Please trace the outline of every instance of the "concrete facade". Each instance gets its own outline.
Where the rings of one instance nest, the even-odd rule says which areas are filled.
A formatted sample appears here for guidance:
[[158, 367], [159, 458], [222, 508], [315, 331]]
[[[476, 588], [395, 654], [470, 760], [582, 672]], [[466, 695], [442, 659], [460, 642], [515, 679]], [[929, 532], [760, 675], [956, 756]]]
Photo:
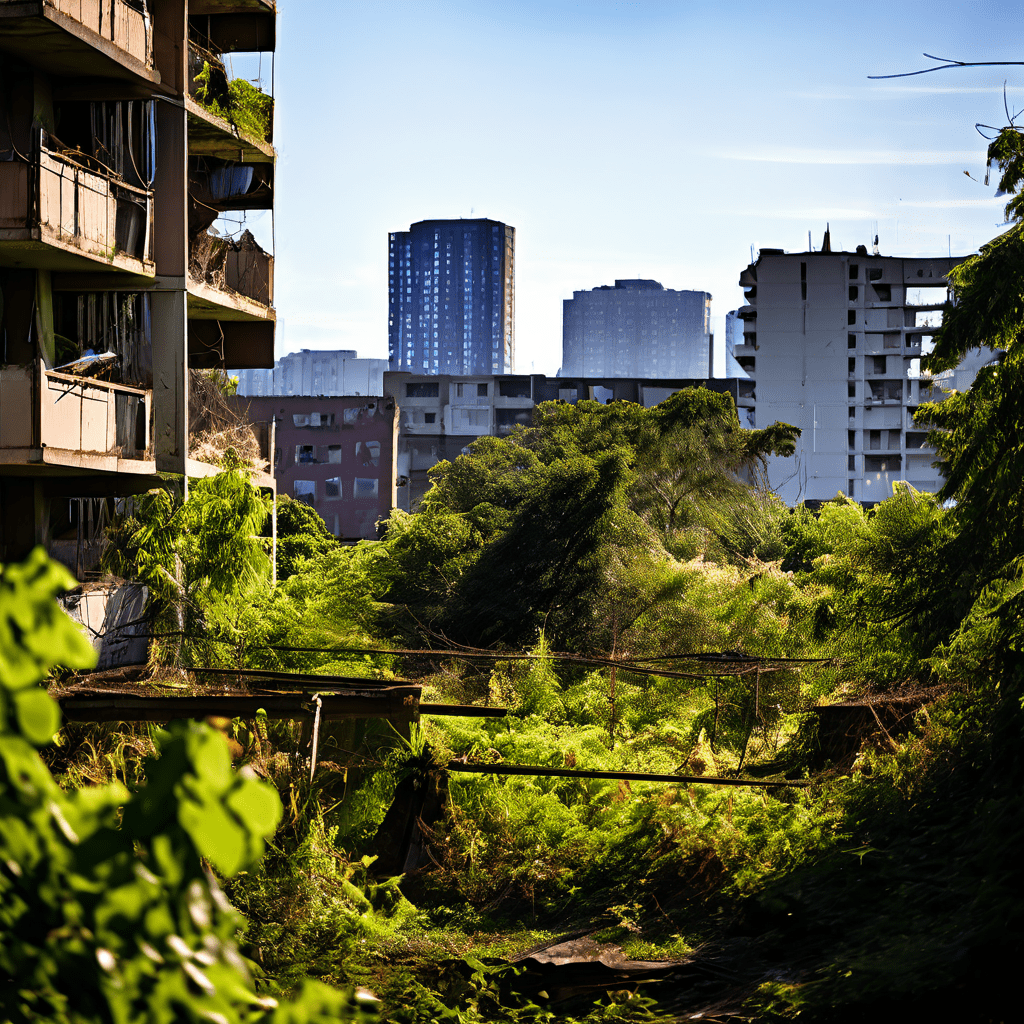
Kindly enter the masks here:
[[733, 395], [742, 423], [747, 426], [754, 402], [752, 382], [747, 380], [548, 377], [541, 375], [419, 375], [397, 372], [385, 373], [385, 395], [400, 408], [396, 468], [398, 474], [397, 505], [405, 511], [414, 511], [430, 485], [428, 470], [442, 460], [453, 460], [468, 450], [468, 444], [482, 436], [506, 436], [518, 425], [530, 426], [534, 406], [543, 401], [562, 400], [573, 404], [584, 399], [605, 403], [614, 400], [633, 401], [649, 409], [682, 388], [700, 385]]
[[190, 457], [189, 378], [190, 369], [272, 366], [274, 341], [273, 260], [248, 234], [233, 242], [207, 231], [223, 211], [272, 208], [276, 154], [270, 136], [252, 138], [201, 105], [199, 80], [206, 63], [223, 70], [222, 54], [239, 50], [269, 52], [275, 49], [276, 7], [272, 0], [225, 4], [217, 0], [164, 0], [146, 5], [124, 0], [13, 2], [0, 2], [0, 377], [0, 561], [20, 559], [32, 546], [78, 533], [75, 560], [81, 566], [84, 504], [148, 490], [170, 477], [214, 475], [219, 467]]
[[276, 360], [273, 369], [248, 369], [239, 371], [238, 395], [255, 397], [278, 395], [368, 396], [379, 397], [383, 395], [383, 375], [388, 367], [387, 360], [359, 358], [354, 350], [315, 350], [304, 349]]
[[614, 287], [603, 286], [587, 291], [574, 291], [573, 298], [563, 301], [563, 352], [561, 374], [601, 377], [695, 378], [708, 376], [710, 368], [710, 294], [706, 292], [670, 290], [653, 280], [616, 280]]
[[832, 499], [839, 492], [868, 504], [886, 499], [901, 480], [923, 491], [936, 491], [941, 483], [933, 450], [924, 444], [925, 430], [913, 423], [913, 413], [921, 402], [941, 400], [944, 388], [966, 389], [989, 355], [973, 357], [957, 370], [932, 382], [920, 376], [920, 356], [927, 353], [946, 298], [946, 275], [963, 257], [914, 259], [869, 255], [865, 246], [851, 252], [829, 252], [827, 234], [823, 252], [791, 253], [765, 248], [740, 277], [748, 301], [737, 313], [744, 323], [744, 344], [734, 347], [734, 356], [756, 382], [756, 422], [762, 426], [777, 420], [803, 428], [795, 458], [772, 458], [767, 471], [770, 484], [788, 504]]
[[376, 521], [386, 517], [397, 502], [396, 444], [398, 423], [395, 401], [382, 398], [355, 397], [272, 396], [234, 399], [240, 409], [248, 411], [249, 420], [274, 422], [275, 434], [274, 471], [279, 493], [310, 504], [322, 517], [331, 533], [343, 540], [376, 539]]
[[489, 219], [427, 220], [412, 225], [409, 230], [389, 234], [389, 370], [440, 374], [513, 373], [515, 366], [514, 321], [514, 228]]

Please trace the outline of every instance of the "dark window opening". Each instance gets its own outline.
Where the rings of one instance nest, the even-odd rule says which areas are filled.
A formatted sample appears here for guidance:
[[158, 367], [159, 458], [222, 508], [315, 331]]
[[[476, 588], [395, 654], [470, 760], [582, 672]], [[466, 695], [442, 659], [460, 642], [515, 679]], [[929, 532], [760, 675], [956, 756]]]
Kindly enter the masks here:
[[858, 286], [854, 285], [849, 287], [849, 301], [858, 301], [859, 291]]
[[856, 432], [852, 430], [848, 430], [848, 448], [853, 451], [856, 447]]
[[856, 398], [856, 386], [855, 382], [851, 381], [848, 384], [848, 398]]
[[806, 281], [801, 281], [801, 296], [802, 300], [807, 300], [807, 285]]
[[856, 471], [856, 455], [848, 455], [848, 471], [852, 472]]
[[886, 356], [874, 356], [872, 359], [872, 372], [878, 374], [885, 374], [886, 370]]
[[857, 344], [857, 334], [848, 333], [848, 349], [855, 349]]
[[424, 423], [428, 424], [432, 424], [436, 422], [436, 413], [432, 412], [424, 413]]
[[872, 286], [877, 298], [876, 301], [887, 302], [892, 302], [891, 289], [891, 285], [887, 284], [878, 284]]
[[867, 274], [867, 279], [871, 282], [881, 280], [883, 272], [882, 268], [869, 268]]
[[484, 383], [477, 383], [477, 397], [488, 397], [488, 384]]
[[856, 372], [856, 357], [848, 357], [848, 371], [851, 375]]
[[849, 280], [857, 280], [859, 275], [859, 265], [851, 264], [849, 267]]
[[439, 397], [439, 384], [436, 382], [424, 382], [420, 383], [406, 383], [406, 397], [413, 398], [434, 398]]
[[901, 469], [902, 463], [901, 455], [886, 455], [884, 456], [865, 456], [865, 472], [897, 472]]
[[856, 310], [852, 309], [848, 311], [848, 325], [855, 325], [857, 321], [856, 318]]
[[499, 381], [499, 396], [513, 398], [531, 398], [531, 382], [529, 378], [510, 378], [508, 379]]

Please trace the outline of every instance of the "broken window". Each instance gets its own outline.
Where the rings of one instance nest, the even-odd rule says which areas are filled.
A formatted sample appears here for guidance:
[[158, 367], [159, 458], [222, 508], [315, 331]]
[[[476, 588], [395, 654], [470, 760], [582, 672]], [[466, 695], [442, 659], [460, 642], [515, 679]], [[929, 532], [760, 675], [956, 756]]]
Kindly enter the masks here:
[[295, 500], [303, 502], [311, 506], [314, 505], [316, 498], [316, 485], [315, 481], [309, 480], [295, 480], [293, 484], [293, 496]]
[[315, 455], [315, 450], [313, 445], [295, 445], [295, 460], [296, 464], [315, 464], [317, 461]]
[[361, 478], [357, 477], [354, 479], [353, 494], [353, 498], [372, 498], [378, 495], [378, 478]]
[[339, 499], [343, 497], [342, 490], [341, 477], [328, 478], [325, 482], [325, 499]]
[[356, 455], [357, 461], [364, 465], [379, 466], [380, 446], [380, 442], [376, 441], [356, 442]]

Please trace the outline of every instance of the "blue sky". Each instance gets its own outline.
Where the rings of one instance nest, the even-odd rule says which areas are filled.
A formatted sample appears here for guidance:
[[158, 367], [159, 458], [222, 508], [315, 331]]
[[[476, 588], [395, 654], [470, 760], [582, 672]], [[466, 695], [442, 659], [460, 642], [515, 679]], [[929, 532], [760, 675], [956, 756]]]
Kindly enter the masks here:
[[[491, 217], [516, 227], [517, 370], [554, 373], [561, 361], [561, 300], [619, 277], [655, 277], [667, 287], [710, 290], [716, 318], [742, 303], [736, 280], [753, 246], [806, 250], [809, 229], [817, 248], [828, 220], [834, 248], [870, 244], [877, 225], [883, 255], [927, 255], [973, 251], [999, 230], [1001, 204], [984, 185], [984, 145], [974, 122], [1003, 123], [1003, 81], [1012, 107], [1024, 106], [1024, 67], [950, 70], [903, 80], [872, 83], [866, 76], [926, 67], [921, 51], [964, 60], [1020, 60], [1020, 5], [1001, 2], [792, 3], [622, 2], [404, 2], [280, 0], [275, 74], [278, 189], [274, 221], [280, 354], [302, 348], [352, 348], [366, 356], [387, 356], [387, 233], [426, 218]], [[253, 61], [235, 58], [235, 73], [255, 75]], [[269, 235], [269, 213], [255, 226], [262, 239]]]

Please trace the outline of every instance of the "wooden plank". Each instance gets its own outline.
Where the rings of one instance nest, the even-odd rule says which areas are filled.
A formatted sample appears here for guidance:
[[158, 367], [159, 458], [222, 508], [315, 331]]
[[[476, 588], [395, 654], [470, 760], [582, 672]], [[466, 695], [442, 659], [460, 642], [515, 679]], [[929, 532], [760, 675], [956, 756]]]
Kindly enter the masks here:
[[605, 779], [609, 780], [667, 782], [679, 784], [701, 784], [722, 786], [800, 787], [810, 785], [810, 780], [766, 780], [668, 774], [606, 771], [597, 771], [504, 764], [472, 764], [452, 760], [447, 766], [449, 772], [543, 777], [548, 776], [587, 779]]

